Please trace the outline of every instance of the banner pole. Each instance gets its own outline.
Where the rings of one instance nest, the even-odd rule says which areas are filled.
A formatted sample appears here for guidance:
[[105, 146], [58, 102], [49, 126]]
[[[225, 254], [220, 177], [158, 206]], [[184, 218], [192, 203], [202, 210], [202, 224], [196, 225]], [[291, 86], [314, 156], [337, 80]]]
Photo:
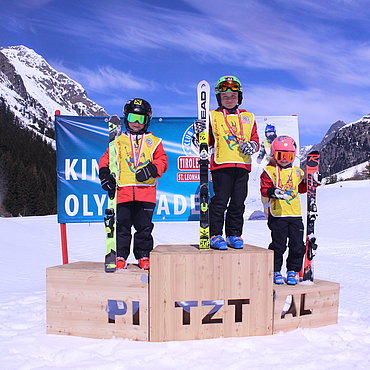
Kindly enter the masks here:
[[[67, 238], [67, 234], [66, 223], [60, 223], [61, 242], [62, 250], [62, 263], [64, 264], [68, 264], [68, 253]], [[60, 110], [55, 110], [55, 115], [59, 115], [61, 114]]]
[[68, 253], [67, 240], [67, 236], [66, 223], [60, 223], [61, 240], [62, 250], [62, 260], [63, 264], [68, 264]]

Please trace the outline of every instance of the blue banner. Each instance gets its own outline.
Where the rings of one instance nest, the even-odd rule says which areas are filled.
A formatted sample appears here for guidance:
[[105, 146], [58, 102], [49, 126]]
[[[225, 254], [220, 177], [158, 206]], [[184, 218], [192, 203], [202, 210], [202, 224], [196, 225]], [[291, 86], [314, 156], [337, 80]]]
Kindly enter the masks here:
[[[107, 194], [101, 188], [98, 176], [99, 159], [108, 146], [108, 133], [106, 117], [89, 117], [61, 116], [57, 115], [55, 119], [57, 158], [58, 213], [58, 223], [102, 222], [107, 200]], [[150, 124], [150, 130], [157, 136], [163, 139], [163, 145], [169, 159], [169, 167], [166, 173], [158, 180], [157, 197], [157, 204], [153, 221], [183, 221], [199, 219], [199, 199], [198, 195], [199, 179], [199, 172], [197, 150], [192, 140], [193, 135], [192, 124], [195, 118], [153, 118]]]
[[[55, 120], [57, 159], [58, 223], [79, 223], [102, 222], [107, 204], [107, 194], [101, 188], [98, 176], [99, 159], [108, 147], [108, 126], [107, 117], [66, 116], [56, 115]], [[153, 118], [149, 129], [156, 136], [162, 138], [164, 148], [168, 156], [168, 170], [162, 177], [158, 179], [157, 200], [153, 221], [178, 221], [199, 220], [199, 170], [197, 145], [192, 141], [193, 133], [192, 124], [195, 117], [186, 118]], [[266, 125], [275, 125], [278, 135], [290, 135], [298, 142], [298, 116], [293, 116], [256, 117], [260, 141], [264, 141]], [[252, 170], [249, 181], [245, 216], [248, 217], [255, 212], [263, 213], [263, 206], [260, 199], [259, 188], [259, 176], [267, 162], [267, 156], [260, 165], [256, 163], [257, 153], [252, 156]], [[212, 182], [210, 182], [210, 191], [212, 197]]]

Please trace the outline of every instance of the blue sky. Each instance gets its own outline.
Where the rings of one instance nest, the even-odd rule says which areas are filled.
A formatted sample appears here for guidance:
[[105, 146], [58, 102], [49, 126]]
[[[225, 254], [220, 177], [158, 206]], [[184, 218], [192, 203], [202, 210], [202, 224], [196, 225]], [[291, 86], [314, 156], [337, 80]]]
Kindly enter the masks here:
[[[25, 45], [44, 57], [54, 68], [67, 74], [85, 87], [89, 97], [104, 107], [109, 114], [120, 114], [125, 100], [134, 97], [141, 97], [151, 102], [155, 116], [196, 116], [195, 86], [200, 79], [208, 80], [212, 87], [220, 76], [230, 74], [238, 76], [243, 85], [244, 99], [242, 107], [260, 116], [297, 114], [299, 118], [301, 146], [319, 142], [331, 124], [340, 119], [348, 123], [370, 112], [370, 0], [363, 0], [163, 0], [0, 0], [0, 46]], [[212, 96], [211, 106], [217, 105]]]

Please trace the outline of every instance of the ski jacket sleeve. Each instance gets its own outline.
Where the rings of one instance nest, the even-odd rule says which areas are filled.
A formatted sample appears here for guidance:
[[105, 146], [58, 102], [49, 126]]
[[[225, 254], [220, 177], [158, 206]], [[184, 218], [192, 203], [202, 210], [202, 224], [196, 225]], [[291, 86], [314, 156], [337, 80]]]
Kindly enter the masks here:
[[168, 159], [167, 155], [164, 150], [162, 142], [160, 142], [153, 154], [153, 159], [152, 163], [156, 166], [158, 174], [158, 177], [161, 177], [163, 173], [167, 171], [168, 165]]
[[267, 190], [272, 187], [276, 187], [275, 186], [272, 180], [265, 170], [263, 171], [260, 177], [260, 192], [262, 197], [270, 198], [269, 197], [267, 193]]
[[105, 153], [100, 157], [99, 164], [99, 169], [101, 169], [103, 167], [108, 167], [109, 169], [109, 149], [107, 148]]
[[305, 179], [301, 179], [303, 180], [299, 183], [298, 188], [298, 192], [302, 194], [307, 192], [307, 183]]
[[250, 141], [252, 141], [256, 142], [258, 146], [256, 150], [257, 151], [259, 151], [260, 147], [259, 136], [257, 130], [257, 125], [256, 121], [254, 121], [252, 129]]

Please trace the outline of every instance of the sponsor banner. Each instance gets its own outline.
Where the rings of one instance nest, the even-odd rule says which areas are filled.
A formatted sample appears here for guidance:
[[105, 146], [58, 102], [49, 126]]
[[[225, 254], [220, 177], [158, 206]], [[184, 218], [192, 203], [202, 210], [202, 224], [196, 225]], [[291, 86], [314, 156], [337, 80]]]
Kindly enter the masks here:
[[[101, 188], [98, 176], [99, 166], [99, 159], [108, 147], [108, 133], [106, 117], [63, 116], [57, 115], [55, 119], [57, 158], [58, 219], [58, 223], [72, 223], [99, 222], [103, 221], [107, 200], [107, 194]], [[195, 116], [185, 118], [153, 118], [148, 129], [156, 136], [162, 138], [164, 148], [168, 156], [169, 167], [166, 173], [158, 180], [157, 195], [157, 203], [152, 221], [194, 221], [199, 220], [199, 170], [197, 146], [192, 127]], [[291, 115], [287, 117], [258, 117], [260, 140], [264, 140], [264, 126], [274, 121], [278, 129], [278, 135], [287, 134], [298, 140], [297, 117]], [[259, 182], [256, 175], [251, 171], [249, 193], [253, 195], [252, 202], [254, 207], [260, 207], [258, 192]], [[254, 165], [257, 171], [261, 172], [263, 163], [258, 166]], [[210, 183], [210, 191], [212, 197], [212, 183]], [[258, 196], [258, 205], [254, 200]]]

